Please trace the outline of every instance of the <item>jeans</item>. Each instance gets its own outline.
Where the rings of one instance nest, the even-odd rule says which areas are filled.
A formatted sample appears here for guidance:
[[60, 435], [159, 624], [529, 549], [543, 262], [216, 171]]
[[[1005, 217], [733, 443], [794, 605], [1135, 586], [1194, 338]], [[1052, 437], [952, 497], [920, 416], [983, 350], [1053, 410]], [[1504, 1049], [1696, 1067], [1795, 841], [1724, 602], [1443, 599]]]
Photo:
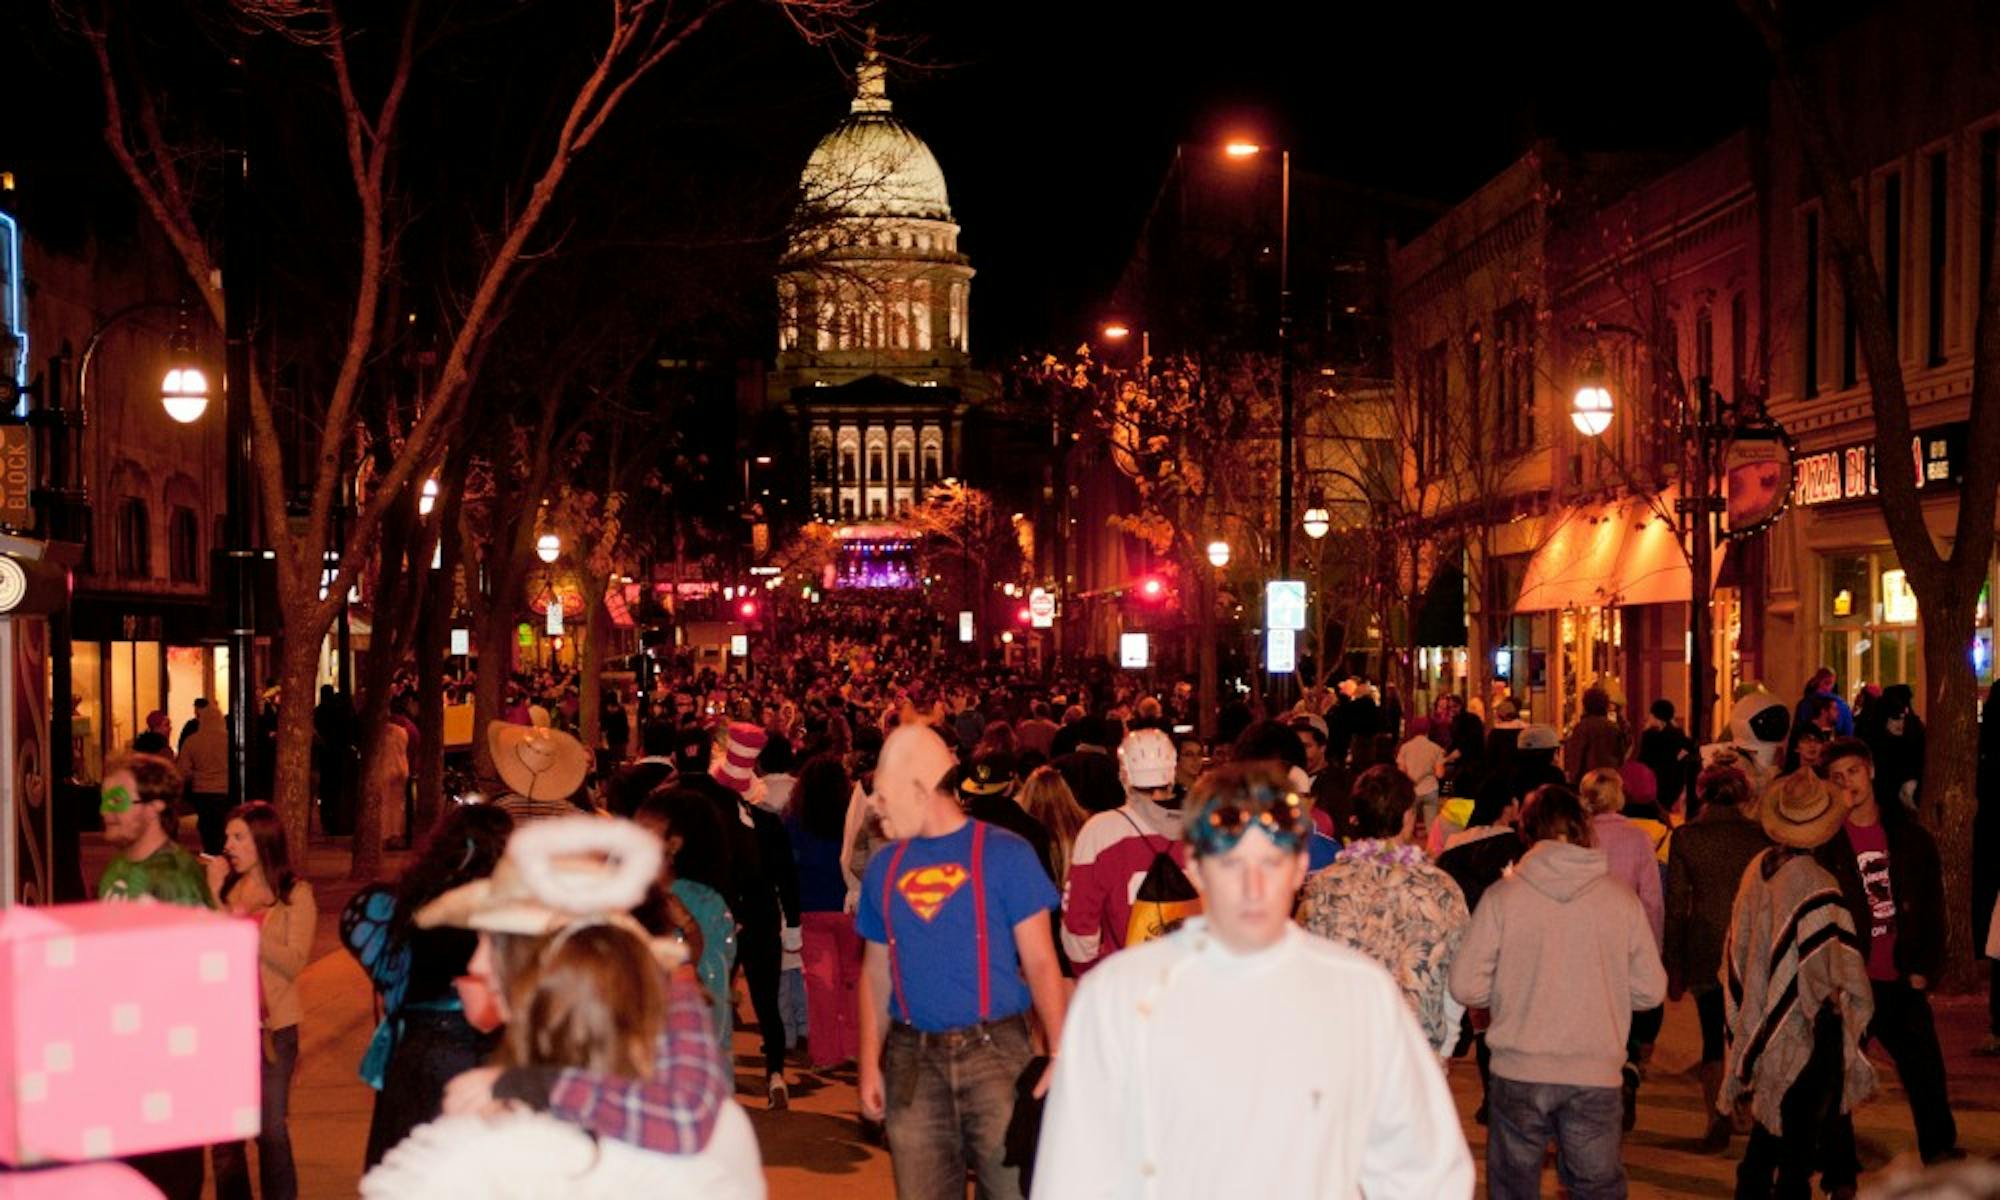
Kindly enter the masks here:
[[1496, 1075], [1490, 1081], [1488, 1092], [1489, 1125], [1486, 1158], [1491, 1200], [1533, 1200], [1541, 1195], [1541, 1175], [1546, 1146], [1553, 1136], [1559, 1146], [1558, 1175], [1572, 1200], [1622, 1200], [1627, 1194], [1627, 1177], [1620, 1158], [1622, 1102], [1619, 1088], [1520, 1082]]
[[1873, 982], [1875, 1013], [1866, 1035], [1879, 1042], [1892, 1059], [1909, 1100], [1922, 1159], [1928, 1164], [1956, 1147], [1957, 1131], [1947, 1095], [1945, 1068], [1927, 994], [1902, 982]]
[[811, 1060], [815, 1067], [831, 1067], [858, 1058], [858, 985], [861, 971], [862, 947], [852, 915], [836, 912], [804, 912], [802, 919], [802, 969], [805, 981], [809, 1029], [808, 1037]]
[[[294, 1025], [270, 1032], [272, 1054], [261, 1061], [261, 1129], [256, 1139], [258, 1148], [260, 1196], [264, 1200], [296, 1200], [298, 1193], [297, 1176], [287, 1122], [290, 1085], [298, 1058], [298, 1027]], [[245, 1142], [241, 1142], [220, 1143], [210, 1148], [215, 1170], [217, 1200], [251, 1200]]]
[[1744, 1200], [1811, 1200], [1811, 1177], [1816, 1169], [1827, 1192], [1855, 1184], [1858, 1170], [1851, 1118], [1840, 1111], [1845, 1069], [1842, 1023], [1836, 1011], [1823, 1008], [1814, 1023], [1814, 1047], [1810, 1057], [1780, 1102], [1781, 1135], [1756, 1124], [1737, 1173], [1736, 1196]]
[[799, 1040], [808, 1034], [809, 1011], [802, 968], [788, 968], [781, 971], [780, 984], [780, 1006], [785, 1034], [785, 1043], [788, 1051], [795, 1049]]
[[882, 1057], [887, 1104], [886, 1127], [898, 1200], [963, 1200], [968, 1161], [976, 1176], [979, 1200], [1020, 1200], [1024, 1196], [1020, 1165], [1007, 1163], [1006, 1138], [1013, 1116], [1019, 1078], [1034, 1056], [1029, 1027], [1025, 1015], [941, 1034], [925, 1034], [900, 1024], [890, 1029]]

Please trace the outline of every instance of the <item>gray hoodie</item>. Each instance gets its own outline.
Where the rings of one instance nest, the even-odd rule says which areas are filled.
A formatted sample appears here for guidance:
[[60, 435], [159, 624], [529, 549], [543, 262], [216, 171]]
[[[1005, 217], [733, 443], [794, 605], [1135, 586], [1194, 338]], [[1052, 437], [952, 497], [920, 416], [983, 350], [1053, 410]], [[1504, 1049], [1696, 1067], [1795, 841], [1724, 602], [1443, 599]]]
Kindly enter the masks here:
[[1487, 1037], [1494, 1075], [1518, 1082], [1618, 1087], [1632, 1012], [1661, 1004], [1667, 981], [1648, 921], [1637, 897], [1621, 882], [1609, 876], [1606, 855], [1594, 849], [1547, 841], [1535, 844], [1504, 879], [1486, 891], [1450, 971], [1450, 992], [1462, 1005], [1492, 1010]]

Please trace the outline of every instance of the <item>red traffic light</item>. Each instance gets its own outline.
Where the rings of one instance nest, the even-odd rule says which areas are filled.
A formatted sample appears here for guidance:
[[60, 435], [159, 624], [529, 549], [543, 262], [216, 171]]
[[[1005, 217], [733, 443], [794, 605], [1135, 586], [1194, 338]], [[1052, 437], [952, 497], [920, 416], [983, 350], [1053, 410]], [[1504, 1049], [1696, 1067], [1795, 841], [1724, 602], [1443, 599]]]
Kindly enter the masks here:
[[1149, 601], [1161, 599], [1165, 593], [1165, 584], [1158, 576], [1147, 576], [1139, 583], [1139, 591], [1142, 597]]
[[1017, 611], [1016, 618], [1018, 623], [1023, 624], [1027, 624], [1031, 622], [1032, 618], [1032, 614], [1029, 608], [1023, 607]]
[[754, 618], [757, 614], [757, 606], [754, 600], [745, 600], [739, 606], [738, 610], [741, 616], [747, 619]]

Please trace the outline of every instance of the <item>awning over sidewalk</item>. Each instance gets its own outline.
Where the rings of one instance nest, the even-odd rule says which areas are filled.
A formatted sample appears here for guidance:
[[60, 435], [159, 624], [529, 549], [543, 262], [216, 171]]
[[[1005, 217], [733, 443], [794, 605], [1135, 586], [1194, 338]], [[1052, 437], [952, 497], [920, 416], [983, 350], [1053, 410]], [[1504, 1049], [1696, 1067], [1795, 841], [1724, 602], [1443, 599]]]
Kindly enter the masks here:
[[1531, 612], [1577, 607], [1685, 603], [1691, 599], [1691, 571], [1672, 524], [1662, 513], [1672, 511], [1676, 494], [1671, 489], [1654, 502], [1638, 499], [1571, 509], [1557, 525], [1549, 538], [1533, 553], [1514, 611]]

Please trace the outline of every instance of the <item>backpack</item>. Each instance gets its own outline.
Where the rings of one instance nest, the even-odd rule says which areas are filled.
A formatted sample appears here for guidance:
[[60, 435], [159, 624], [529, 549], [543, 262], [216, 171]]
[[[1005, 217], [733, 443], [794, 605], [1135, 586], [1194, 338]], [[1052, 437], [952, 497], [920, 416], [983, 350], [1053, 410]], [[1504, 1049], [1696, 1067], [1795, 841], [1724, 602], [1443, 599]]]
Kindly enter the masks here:
[[[1200, 914], [1204, 909], [1200, 894], [1172, 856], [1169, 848], [1155, 848], [1154, 857], [1134, 897], [1125, 933], [1124, 945], [1130, 947], [1174, 931], [1189, 917]], [[1119, 810], [1121, 814], [1150, 847], [1158, 838], [1143, 831], [1129, 814]]]

